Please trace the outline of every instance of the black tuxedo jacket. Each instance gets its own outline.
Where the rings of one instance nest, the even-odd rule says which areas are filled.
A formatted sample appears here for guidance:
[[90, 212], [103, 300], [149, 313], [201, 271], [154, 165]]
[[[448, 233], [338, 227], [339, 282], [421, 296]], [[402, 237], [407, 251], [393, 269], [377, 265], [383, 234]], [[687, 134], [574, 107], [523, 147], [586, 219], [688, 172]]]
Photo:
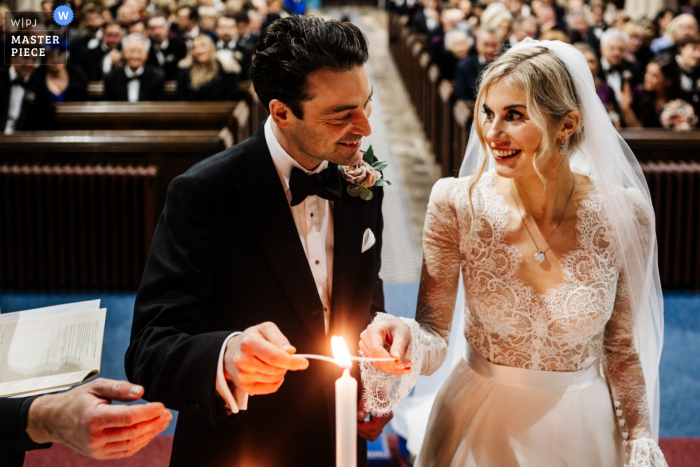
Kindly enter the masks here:
[[[220, 348], [229, 334], [268, 321], [275, 323], [299, 353], [330, 354], [330, 335], [344, 335], [351, 352], [356, 355], [360, 334], [377, 311], [384, 310], [382, 281], [379, 277], [383, 222], [381, 210], [384, 189], [377, 187], [370, 202], [348, 196], [344, 185], [342, 199], [334, 202], [334, 250], [330, 334], [325, 336], [323, 307], [283, 189], [270, 154], [261, 126], [252, 138], [199, 163], [171, 183], [135, 303], [131, 342], [124, 359], [128, 379], [145, 387], [145, 399], [162, 402], [179, 413], [170, 466], [225, 466], [254, 465], [258, 467], [335, 466], [334, 381], [342, 374], [334, 365], [312, 361], [307, 371], [289, 372], [277, 393], [250, 397], [247, 410], [228, 417], [214, 385]], [[364, 232], [370, 228], [377, 242], [365, 252], [361, 253]], [[366, 453], [366, 444], [358, 439], [358, 451]]]
[[459, 61], [456, 68], [455, 81], [455, 92], [460, 99], [467, 101], [475, 101], [478, 92], [476, 86], [479, 75], [486, 65], [479, 64], [478, 55], [474, 54], [467, 57]]
[[[622, 61], [618, 67], [617, 67], [621, 74], [622, 81], [626, 80], [623, 75], [627, 74], [630, 78], [629, 81], [632, 87], [643, 82], [644, 75], [637, 64], [626, 61]], [[604, 70], [602, 66], [599, 69], [599, 78], [607, 83], [607, 78], [611, 70]]]
[[176, 35], [171, 33], [169, 39], [167, 48], [162, 51], [165, 63], [161, 66], [158, 61], [155, 45], [151, 47], [146, 64], [164, 70], [166, 80], [176, 80], [178, 73], [178, 62], [187, 55], [187, 48], [186, 43], [176, 37]]
[[[52, 104], [54, 100], [41, 78], [43, 75], [35, 70], [28, 82], [19, 117], [15, 125], [15, 131], [42, 131], [55, 129], [55, 113]], [[0, 134], [4, 131], [7, 119], [9, 109], [11, 90], [9, 67], [5, 68], [0, 68]]]
[[[164, 72], [157, 68], [145, 64], [143, 73], [140, 77], [139, 102], [144, 101], [160, 101], [164, 99], [164, 87], [165, 77]], [[104, 79], [104, 101], [128, 101], [128, 80], [123, 67], [118, 67], [110, 72]]]
[[28, 415], [31, 404], [36, 397], [31, 397], [27, 398], [0, 398], [0, 465], [10, 467], [22, 467], [24, 460], [24, 451], [51, 447], [51, 443], [41, 445], [33, 442], [26, 433]]
[[[103, 66], [103, 61], [104, 57], [108, 52], [103, 51], [100, 44], [95, 48], [86, 50], [83, 55], [81, 61], [82, 67], [89, 81], [100, 81], [104, 79]], [[111, 69], [114, 70], [115, 66]]]

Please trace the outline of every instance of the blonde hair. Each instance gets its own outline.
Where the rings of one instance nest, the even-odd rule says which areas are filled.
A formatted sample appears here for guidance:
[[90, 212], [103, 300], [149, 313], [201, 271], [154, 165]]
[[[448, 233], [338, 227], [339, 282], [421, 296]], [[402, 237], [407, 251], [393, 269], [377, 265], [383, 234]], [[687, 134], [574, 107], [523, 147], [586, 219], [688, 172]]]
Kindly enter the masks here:
[[[533, 166], [540, 179], [546, 184], [545, 179], [538, 169], [537, 162], [543, 155], [552, 153], [557, 138], [551, 139], [552, 129], [565, 121], [570, 112], [580, 112], [580, 100], [570, 76], [563, 62], [551, 51], [542, 47], [531, 47], [505, 53], [495, 60], [485, 71], [480, 80], [479, 89], [475, 104], [474, 126], [484, 155], [488, 154], [487, 145], [482, 133], [483, 129], [482, 121], [478, 114], [479, 108], [482, 107], [489, 89], [493, 84], [507, 79], [510, 84], [525, 96], [529, 117], [543, 136], [542, 142], [535, 152]], [[576, 150], [583, 138], [583, 127], [579, 124], [567, 142], [561, 142], [569, 151]], [[484, 172], [488, 156], [484, 156], [480, 162], [476, 172], [470, 181], [469, 192], [470, 206], [473, 191]], [[474, 219], [474, 209], [472, 205], [472, 217]]]
[[207, 84], [214, 79], [220, 70], [220, 66], [216, 51], [216, 47], [212, 39], [207, 35], [201, 34], [193, 39], [193, 50], [195, 41], [203, 41], [210, 51], [209, 60], [203, 64], [195, 61], [191, 49], [186, 58], [180, 61], [178, 65], [180, 68], [189, 69], [190, 79], [191, 86], [196, 89]]

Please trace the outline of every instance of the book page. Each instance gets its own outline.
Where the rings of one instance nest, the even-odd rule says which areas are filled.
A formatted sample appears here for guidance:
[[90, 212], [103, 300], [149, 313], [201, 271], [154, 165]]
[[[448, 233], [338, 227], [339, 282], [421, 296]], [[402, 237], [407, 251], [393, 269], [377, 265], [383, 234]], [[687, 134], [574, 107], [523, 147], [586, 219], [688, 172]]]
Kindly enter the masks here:
[[[10, 321], [0, 323], [0, 387], [9, 383], [24, 381], [22, 387], [26, 392], [80, 383], [92, 372], [99, 372], [105, 322], [106, 310], [102, 309]], [[19, 393], [17, 383], [6, 388], [15, 387], [10, 392], [0, 390], [0, 396]]]

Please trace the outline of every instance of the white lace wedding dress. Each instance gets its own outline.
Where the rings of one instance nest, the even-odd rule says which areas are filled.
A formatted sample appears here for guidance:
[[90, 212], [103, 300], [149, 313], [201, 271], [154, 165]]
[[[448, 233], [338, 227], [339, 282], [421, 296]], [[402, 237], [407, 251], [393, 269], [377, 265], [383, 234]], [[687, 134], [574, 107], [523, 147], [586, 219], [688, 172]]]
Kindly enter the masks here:
[[[364, 363], [362, 369], [366, 408], [377, 415], [390, 411], [408, 395], [420, 374], [432, 374], [445, 360], [460, 272], [464, 279], [467, 352], [437, 395], [416, 466], [653, 466], [667, 465], [651, 435], [644, 379], [634, 343], [632, 315], [626, 300], [624, 273], [617, 246], [609, 233], [601, 203], [603, 194], [594, 187], [579, 204], [577, 215], [578, 246], [559, 259], [565, 279], [542, 295], [518, 275], [523, 258], [517, 249], [503, 239], [510, 218], [505, 199], [495, 188], [496, 173], [487, 171], [473, 191], [472, 197], [477, 225], [471, 230], [472, 214], [469, 201], [469, 178], [439, 180], [431, 195], [424, 232], [424, 270], [415, 321], [403, 318], [411, 327], [411, 340], [407, 357], [413, 361], [413, 373], [394, 377]], [[640, 228], [650, 230], [632, 190], [618, 189], [613, 194], [629, 199], [630, 222], [637, 222]], [[375, 320], [387, 319], [390, 315], [379, 314]]]

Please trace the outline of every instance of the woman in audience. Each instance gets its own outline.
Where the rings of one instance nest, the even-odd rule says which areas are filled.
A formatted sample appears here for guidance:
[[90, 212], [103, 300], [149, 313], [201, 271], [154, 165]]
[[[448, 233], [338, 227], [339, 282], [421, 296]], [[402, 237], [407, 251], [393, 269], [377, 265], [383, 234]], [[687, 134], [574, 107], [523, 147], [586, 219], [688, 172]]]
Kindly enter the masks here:
[[238, 97], [238, 74], [241, 68], [236, 61], [222, 55], [217, 57], [215, 44], [208, 35], [202, 34], [194, 38], [190, 54], [180, 62], [177, 83], [177, 100], [184, 101], [233, 101]]
[[40, 81], [45, 84], [51, 95], [56, 102], [79, 101], [88, 101], [88, 79], [82, 70], [75, 66], [66, 64], [68, 56], [67, 47], [67, 43], [63, 42], [60, 44], [47, 46], [47, 52], [45, 60], [45, 67], [39, 67], [38, 71], [41, 77]]
[[661, 127], [660, 115], [667, 103], [679, 97], [680, 91], [679, 69], [674, 57], [670, 55], [663, 54], [653, 58], [647, 66], [643, 85], [639, 85], [633, 90], [629, 83], [625, 83], [620, 94], [620, 105], [626, 126], [631, 127]]
[[632, 63], [637, 63], [640, 69], [644, 69], [653, 55], [649, 47], [648, 40], [650, 36], [650, 31], [641, 24], [634, 21], [630, 21], [624, 25], [623, 30], [629, 37], [629, 40], [625, 57], [625, 60]]

